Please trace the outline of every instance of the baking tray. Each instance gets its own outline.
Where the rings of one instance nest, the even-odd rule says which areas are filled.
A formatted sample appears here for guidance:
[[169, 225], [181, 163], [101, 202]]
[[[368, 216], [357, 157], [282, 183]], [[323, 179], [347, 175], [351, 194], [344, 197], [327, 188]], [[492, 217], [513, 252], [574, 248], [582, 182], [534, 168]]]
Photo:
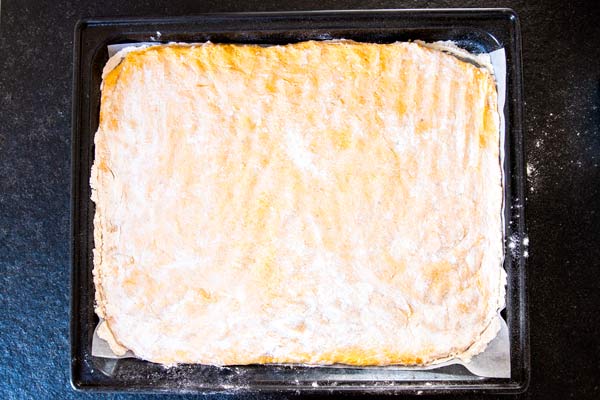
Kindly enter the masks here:
[[[529, 344], [525, 264], [524, 185], [525, 181], [522, 124], [521, 42], [519, 23], [514, 11], [506, 9], [430, 9], [426, 10], [374, 10], [212, 14], [171, 18], [93, 18], [79, 21], [75, 28], [72, 133], [72, 255], [71, 348], [71, 384], [77, 390], [180, 393], [257, 391], [280, 392], [436, 393], [459, 392], [519, 392], [526, 389], [529, 378]], [[476, 377], [458, 364], [427, 371], [403, 370], [384, 368], [356, 368], [261, 365], [218, 367], [199, 365], [181, 365], [170, 368], [133, 358], [119, 359], [98, 358], [91, 355], [92, 336], [98, 320], [94, 312], [94, 287], [92, 277], [93, 222], [94, 206], [90, 199], [89, 177], [94, 155], [93, 138], [98, 125], [102, 68], [108, 59], [107, 45], [137, 42], [201, 42], [283, 44], [313, 39], [343, 38], [366, 42], [425, 41], [452, 40], [467, 50], [476, 53], [505, 49], [507, 65], [507, 89], [504, 113], [506, 122], [504, 171], [505, 175], [505, 268], [508, 274], [506, 307], [502, 314], [508, 323], [510, 340], [511, 375], [508, 379]]]

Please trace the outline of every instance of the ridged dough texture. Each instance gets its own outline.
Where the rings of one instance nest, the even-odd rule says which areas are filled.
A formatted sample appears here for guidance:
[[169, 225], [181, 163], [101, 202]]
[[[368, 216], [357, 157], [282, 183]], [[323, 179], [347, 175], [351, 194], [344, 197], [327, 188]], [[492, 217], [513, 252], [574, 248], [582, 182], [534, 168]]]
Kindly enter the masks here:
[[220, 365], [262, 363], [381, 365], [426, 365], [456, 357], [466, 359], [482, 351], [499, 329], [498, 310], [504, 305], [505, 275], [503, 270], [502, 189], [496, 85], [491, 73], [443, 52], [412, 43], [375, 44], [346, 41], [311, 41], [281, 46], [211, 44], [153, 46], [120, 53], [105, 70], [91, 184], [96, 210], [94, 219], [96, 311], [105, 321], [103, 332], [117, 353], [129, 349], [138, 357], [162, 364], [197, 363]]

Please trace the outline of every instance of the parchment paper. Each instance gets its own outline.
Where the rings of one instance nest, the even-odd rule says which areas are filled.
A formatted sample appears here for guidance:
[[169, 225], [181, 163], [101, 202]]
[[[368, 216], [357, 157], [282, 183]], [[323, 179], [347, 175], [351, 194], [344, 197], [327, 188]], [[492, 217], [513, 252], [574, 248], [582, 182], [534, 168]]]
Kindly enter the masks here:
[[[441, 363], [424, 367], [391, 366], [387, 367], [370, 367], [373, 368], [380, 368], [402, 370], [433, 370], [443, 367], [457, 364], [462, 365], [474, 375], [483, 377], [510, 378], [510, 344], [508, 327], [505, 321], [500, 316], [501, 329], [495, 338], [489, 343], [484, 352], [472, 357], [468, 363], [458, 359], [454, 359]], [[480, 56], [471, 59], [472, 62], [478, 62], [484, 67], [491, 67], [497, 81], [498, 103], [500, 122], [500, 133], [501, 165], [503, 165], [504, 157], [504, 143], [505, 127], [504, 108], [506, 93], [506, 60], [504, 48], [488, 53], [490, 60], [486, 60]], [[101, 320], [94, 332], [92, 343], [92, 356], [116, 359], [136, 357], [130, 350], [120, 357], [114, 354], [107, 343], [97, 335], [97, 330], [102, 322]], [[124, 48], [156, 45], [161, 43], [145, 42], [147, 43], [108, 45], [109, 58]], [[451, 42], [439, 42], [439, 46], [446, 51], [453, 52], [451, 48]], [[330, 367], [351, 368], [343, 365], [329, 366]], [[457, 56], [461, 56], [460, 52]]]

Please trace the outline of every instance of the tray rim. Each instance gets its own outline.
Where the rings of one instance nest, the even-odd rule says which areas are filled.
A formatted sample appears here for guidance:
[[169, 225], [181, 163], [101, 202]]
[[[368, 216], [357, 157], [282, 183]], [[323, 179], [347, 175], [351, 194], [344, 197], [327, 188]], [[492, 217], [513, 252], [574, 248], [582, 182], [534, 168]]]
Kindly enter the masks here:
[[[207, 19], [235, 19], [240, 20], [262, 18], [311, 17], [330, 16], [334, 14], [378, 16], [391, 15], [411, 15], [411, 19], [416, 17], [457, 18], [491, 15], [508, 19], [513, 31], [513, 49], [507, 49], [513, 61], [507, 61], [507, 92], [505, 110], [507, 122], [506, 139], [513, 136], [516, 154], [511, 154], [512, 160], [519, 179], [511, 184], [513, 196], [520, 200], [520, 211], [515, 219], [512, 215], [506, 219], [516, 223], [518, 232], [525, 236], [525, 181], [522, 121], [523, 96], [521, 42], [520, 24], [517, 14], [509, 8], [486, 8], [392, 9], [326, 10], [209, 13], [169, 17], [102, 17], [82, 18], [75, 24], [73, 50], [73, 66], [71, 166], [71, 316], [70, 333], [71, 355], [70, 384], [77, 391], [156, 393], [175, 392], [180, 394], [187, 393], [259, 392], [280, 393], [286, 392], [331, 393], [359, 392], [364, 393], [480, 393], [485, 392], [522, 393], [528, 388], [530, 376], [529, 323], [528, 319], [525, 257], [520, 253], [513, 261], [518, 268], [517, 287], [518, 314], [520, 333], [521, 361], [519, 367], [522, 373], [518, 379], [497, 383], [458, 383], [446, 381], [436, 381], [431, 385], [409, 382], [404, 386], [387, 387], [374, 385], [365, 387], [355, 386], [318, 387], [306, 386], [279, 386], [254, 384], [249, 387], [235, 389], [218, 387], [204, 388], [174, 388], [149, 385], [140, 385], [124, 387], [122, 382], [109, 378], [100, 382], [81, 379], [80, 368], [94, 371], [93, 367], [78, 358], [80, 330], [77, 324], [81, 307], [81, 294], [78, 290], [85, 272], [78, 268], [80, 263], [87, 264], [86, 260], [81, 261], [77, 254], [82, 246], [78, 237], [81, 233], [77, 206], [81, 200], [80, 190], [82, 183], [79, 178], [80, 152], [87, 150], [80, 147], [81, 105], [82, 96], [90, 95], [82, 91], [81, 79], [85, 79], [81, 72], [83, 31], [89, 26], [132, 26], [152, 24], [168, 24], [198, 22]], [[235, 26], [224, 32], [236, 32]], [[445, 387], [435, 386], [443, 382]], [[509, 80], [509, 68], [512, 75]], [[506, 216], [511, 211], [505, 210]]]

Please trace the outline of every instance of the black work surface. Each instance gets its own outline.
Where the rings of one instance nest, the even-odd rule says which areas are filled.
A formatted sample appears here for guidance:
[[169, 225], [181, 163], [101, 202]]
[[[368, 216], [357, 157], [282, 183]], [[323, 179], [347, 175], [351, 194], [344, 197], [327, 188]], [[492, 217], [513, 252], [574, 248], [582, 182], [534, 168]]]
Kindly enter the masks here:
[[[68, 383], [69, 357], [69, 226], [70, 128], [72, 73], [72, 40], [75, 21], [84, 16], [142, 16], [180, 15], [203, 12], [356, 8], [402, 8], [423, 6], [420, 2], [345, 2], [284, 2], [173, 2], [144, 1], [137, 4], [120, 1], [97, 2], [85, 1], [80, 4], [64, 1], [49, 2], [4, 0], [1, 5], [0, 26], [0, 343], [1, 352], [0, 383], [3, 398], [50, 398], [93, 397], [73, 392]], [[523, 35], [523, 58], [525, 93], [525, 136], [528, 172], [527, 221], [530, 243], [528, 259], [532, 373], [530, 389], [521, 397], [544, 398], [599, 398], [600, 343], [597, 339], [600, 259], [600, 179], [598, 165], [600, 154], [600, 28], [597, 22], [600, 14], [593, 2], [507, 2], [500, 4], [482, 1], [461, 3], [461, 7], [510, 6], [520, 15]], [[452, 2], [428, 2], [431, 7], [457, 6]]]

